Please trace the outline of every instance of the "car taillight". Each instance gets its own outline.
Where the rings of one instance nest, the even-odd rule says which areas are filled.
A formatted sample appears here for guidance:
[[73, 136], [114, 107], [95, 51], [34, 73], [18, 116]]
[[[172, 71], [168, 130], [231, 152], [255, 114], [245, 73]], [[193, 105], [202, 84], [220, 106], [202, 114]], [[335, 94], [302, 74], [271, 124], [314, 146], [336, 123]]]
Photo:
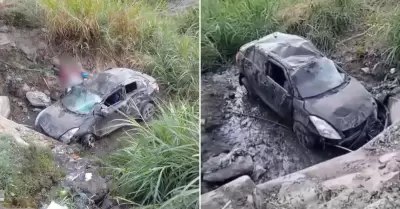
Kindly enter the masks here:
[[243, 54], [239, 51], [236, 55], [235, 61], [236, 59], [236, 64], [240, 65], [240, 63], [243, 57]]
[[155, 82], [154, 82], [150, 84], [155, 91], [158, 92], [159, 92], [159, 87], [157, 83]]

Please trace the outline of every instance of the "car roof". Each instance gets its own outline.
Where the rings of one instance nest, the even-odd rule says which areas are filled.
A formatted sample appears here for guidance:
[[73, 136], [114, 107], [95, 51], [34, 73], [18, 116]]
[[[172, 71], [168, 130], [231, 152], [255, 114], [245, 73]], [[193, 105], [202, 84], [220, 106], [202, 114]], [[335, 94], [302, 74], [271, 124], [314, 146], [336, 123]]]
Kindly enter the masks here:
[[112, 93], [117, 87], [121, 85], [125, 85], [135, 81], [149, 81], [152, 77], [138, 71], [126, 68], [110, 68], [103, 72], [97, 73], [89, 77], [84, 81], [83, 85], [90, 90], [100, 95], [106, 95]]
[[246, 44], [241, 47], [241, 52], [252, 46], [254, 46], [265, 54], [274, 58], [286, 67], [291, 75], [295, 73], [299, 69], [324, 57], [325, 57], [310, 41], [302, 37], [295, 35], [287, 34], [279, 32], [275, 32], [259, 39]]

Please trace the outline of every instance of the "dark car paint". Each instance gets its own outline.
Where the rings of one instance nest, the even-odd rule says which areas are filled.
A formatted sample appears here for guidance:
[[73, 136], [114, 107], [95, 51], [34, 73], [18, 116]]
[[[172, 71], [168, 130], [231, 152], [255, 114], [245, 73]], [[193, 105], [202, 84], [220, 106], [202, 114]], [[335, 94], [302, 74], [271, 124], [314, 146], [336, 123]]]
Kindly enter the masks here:
[[[135, 118], [140, 118], [140, 111], [143, 106], [150, 102], [153, 104], [156, 96], [153, 90], [149, 95], [148, 77], [138, 74], [138, 77], [135, 77], [135, 82], [137, 82], [137, 89], [127, 95], [123, 84], [117, 84], [115, 79], [111, 80], [111, 84], [101, 79], [100, 80], [102, 85], [108, 85], [114, 87], [103, 88], [99, 91], [97, 91], [102, 98], [102, 102], [94, 107], [91, 113], [87, 114], [78, 114], [70, 111], [64, 107], [62, 105], [60, 101], [58, 101], [41, 112], [38, 116], [38, 124], [42, 131], [46, 134], [54, 138], [59, 140], [63, 134], [74, 128], [80, 128], [74, 135], [74, 139], [78, 139], [82, 136], [88, 133], [92, 133], [100, 137], [109, 133], [120, 127], [118, 124], [127, 124], [120, 122], [128, 116]], [[122, 90], [122, 95], [125, 99], [109, 107], [102, 105], [108, 97], [119, 90]], [[109, 76], [100, 76], [96, 75], [90, 79], [91, 83], [80, 84], [93, 90], [96, 86], [100, 88], [101, 85], [95, 84], [96, 78], [100, 78], [111, 77]], [[124, 78], [117, 82], [125, 82]], [[126, 80], [128, 83], [134, 80]]]
[[[253, 62], [253, 57], [248, 57], [249, 55], [255, 55], [247, 50], [257, 50], [256, 46], [250, 46], [244, 51], [240, 51], [242, 59], [236, 60], [240, 70], [239, 79], [242, 86], [241, 79], [245, 77], [249, 80], [250, 88], [272, 109], [284, 118], [300, 122], [313, 133], [319, 135], [316, 129], [309, 119], [309, 115], [315, 115], [326, 121], [342, 136], [342, 140], [329, 140], [335, 144], [340, 144], [340, 142], [348, 142], [347, 137], [341, 132], [355, 128], [361, 129], [360, 134], [352, 136], [351, 141], [360, 138], [361, 132], [366, 129], [366, 126], [360, 127], [377, 108], [376, 103], [371, 95], [356, 79], [349, 77], [346, 82], [333, 91], [329, 91], [315, 97], [303, 99], [299, 98], [295, 88], [292, 84], [291, 79], [287, 71], [286, 66], [280, 63], [278, 58], [274, 57], [262, 52], [266, 60], [274, 62], [284, 69], [286, 78], [292, 88], [285, 89], [268, 76], [261, 72]], [[387, 126], [388, 122], [387, 116], [382, 122]], [[338, 65], [337, 67], [340, 72], [345, 73]]]

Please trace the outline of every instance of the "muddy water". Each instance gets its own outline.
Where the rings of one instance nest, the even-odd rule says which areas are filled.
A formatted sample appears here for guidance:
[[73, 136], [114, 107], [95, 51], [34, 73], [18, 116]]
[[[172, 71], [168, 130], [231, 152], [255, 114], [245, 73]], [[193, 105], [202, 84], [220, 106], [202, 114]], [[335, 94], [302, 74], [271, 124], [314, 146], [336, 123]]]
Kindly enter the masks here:
[[[238, 70], [232, 67], [228, 67], [216, 73], [207, 73], [202, 76], [202, 117], [205, 121], [202, 137], [202, 161], [204, 162], [211, 157], [238, 147], [246, 149], [252, 157], [255, 164], [263, 167], [266, 171], [257, 181], [258, 183], [302, 169], [334, 157], [344, 153], [343, 151], [331, 148], [326, 148], [320, 151], [312, 151], [304, 147], [297, 142], [290, 128], [290, 122], [285, 122], [265, 105], [259, 101], [252, 100], [247, 97], [245, 88], [239, 85], [238, 80]], [[277, 126], [275, 123], [283, 124]]]

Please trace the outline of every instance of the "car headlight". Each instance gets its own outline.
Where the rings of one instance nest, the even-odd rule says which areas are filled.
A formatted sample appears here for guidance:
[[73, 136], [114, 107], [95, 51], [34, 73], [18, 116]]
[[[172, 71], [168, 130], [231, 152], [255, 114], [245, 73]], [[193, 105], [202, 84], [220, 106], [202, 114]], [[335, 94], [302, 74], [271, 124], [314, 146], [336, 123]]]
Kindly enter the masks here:
[[309, 117], [312, 122], [321, 136], [331, 139], [341, 139], [341, 137], [333, 127], [331, 126], [325, 121], [315, 116], [311, 116]]
[[70, 143], [70, 142], [74, 135], [79, 129], [80, 128], [73, 128], [71, 129], [62, 135], [60, 139], [62, 142], [67, 144]]

